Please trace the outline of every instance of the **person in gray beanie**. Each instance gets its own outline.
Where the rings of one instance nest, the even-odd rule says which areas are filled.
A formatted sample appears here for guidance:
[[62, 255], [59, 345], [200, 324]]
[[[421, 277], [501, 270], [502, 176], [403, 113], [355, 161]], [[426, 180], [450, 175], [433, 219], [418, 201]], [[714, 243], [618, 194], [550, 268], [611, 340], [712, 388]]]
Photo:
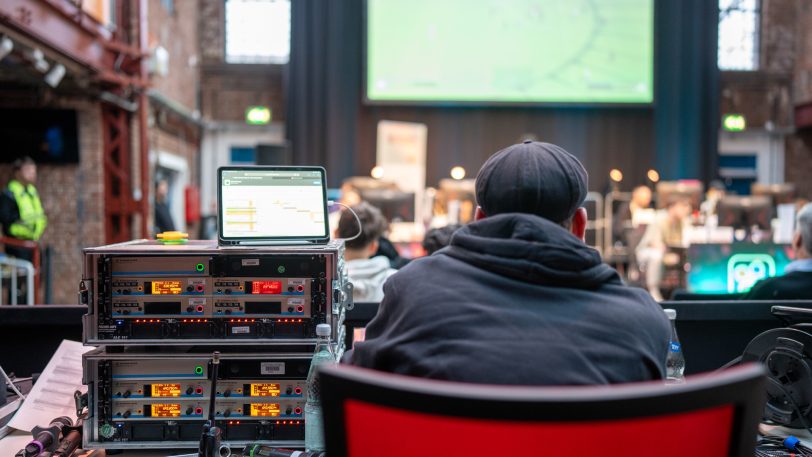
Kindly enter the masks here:
[[575, 385], [620, 383], [664, 378], [671, 326], [659, 305], [643, 290], [626, 287], [615, 270], [603, 263], [598, 252], [584, 244], [587, 215], [582, 205], [586, 197], [588, 176], [580, 161], [560, 147], [549, 143], [525, 141], [497, 152], [484, 163], [476, 179], [477, 220], [455, 231], [449, 246], [428, 257], [414, 260], [384, 284], [384, 297], [376, 316], [366, 328], [366, 341], [356, 343], [348, 362], [363, 367], [413, 376], [474, 383], [528, 385]]

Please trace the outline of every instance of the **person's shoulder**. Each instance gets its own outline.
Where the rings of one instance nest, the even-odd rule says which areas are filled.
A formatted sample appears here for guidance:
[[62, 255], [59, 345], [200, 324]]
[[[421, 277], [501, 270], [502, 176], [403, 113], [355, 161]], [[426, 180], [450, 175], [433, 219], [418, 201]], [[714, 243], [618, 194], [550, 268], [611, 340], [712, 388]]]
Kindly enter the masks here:
[[414, 259], [406, 265], [398, 270], [396, 274], [392, 274], [390, 280], [405, 281], [422, 278], [428, 275], [431, 276], [436, 275], [441, 271], [446, 271], [449, 267], [449, 263], [455, 261], [444, 254], [435, 253], [435, 254]]
[[630, 315], [656, 315], [658, 319], [664, 321], [664, 314], [662, 305], [655, 300], [646, 290], [636, 287], [632, 287], [621, 283], [608, 285], [596, 291], [599, 294], [605, 296], [607, 301], [620, 305], [624, 307], [624, 312]]
[[764, 279], [757, 282], [741, 299], [746, 300], [759, 300], [772, 299], [775, 295], [783, 283], [787, 281], [787, 276], [778, 276]]
[[644, 289], [637, 287], [630, 286], [621, 281], [617, 281], [608, 283], [596, 290], [597, 293], [609, 297], [616, 297], [621, 300], [631, 302], [644, 304], [650, 306], [654, 305], [659, 306], [658, 302]]

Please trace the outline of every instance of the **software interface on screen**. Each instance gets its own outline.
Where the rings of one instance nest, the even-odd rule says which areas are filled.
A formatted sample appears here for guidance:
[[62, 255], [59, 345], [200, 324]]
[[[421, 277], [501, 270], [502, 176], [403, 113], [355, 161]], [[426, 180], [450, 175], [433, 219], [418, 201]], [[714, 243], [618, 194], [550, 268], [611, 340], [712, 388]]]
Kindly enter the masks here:
[[221, 180], [221, 206], [222, 234], [223, 238], [247, 238], [326, 237], [324, 190], [321, 171], [223, 170]]
[[760, 244], [738, 243], [736, 244], [693, 244], [688, 250], [688, 263], [690, 267], [687, 277], [688, 291], [695, 293], [746, 293], [759, 281], [771, 277], [783, 275], [785, 267], [794, 259], [790, 245], [764, 243]]
[[653, 102], [654, 0], [481, 0], [368, 0], [366, 45], [367, 97], [371, 101], [452, 102], [647, 103]]

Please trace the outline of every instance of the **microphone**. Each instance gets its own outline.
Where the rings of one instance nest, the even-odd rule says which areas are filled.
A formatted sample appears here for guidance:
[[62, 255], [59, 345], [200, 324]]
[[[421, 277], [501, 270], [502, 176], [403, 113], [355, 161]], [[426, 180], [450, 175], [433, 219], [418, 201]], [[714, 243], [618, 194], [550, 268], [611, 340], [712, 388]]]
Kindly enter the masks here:
[[59, 443], [62, 432], [62, 428], [66, 426], [72, 426], [74, 422], [68, 417], [63, 416], [53, 419], [47, 427], [43, 427], [37, 426], [32, 429], [32, 435], [34, 439], [26, 445], [19, 455], [23, 457], [36, 457], [45, 452], [52, 452]]
[[81, 428], [77, 428], [73, 427], [64, 437], [61, 442], [59, 447], [53, 452], [52, 457], [70, 457], [74, 452], [82, 443], [82, 437]]

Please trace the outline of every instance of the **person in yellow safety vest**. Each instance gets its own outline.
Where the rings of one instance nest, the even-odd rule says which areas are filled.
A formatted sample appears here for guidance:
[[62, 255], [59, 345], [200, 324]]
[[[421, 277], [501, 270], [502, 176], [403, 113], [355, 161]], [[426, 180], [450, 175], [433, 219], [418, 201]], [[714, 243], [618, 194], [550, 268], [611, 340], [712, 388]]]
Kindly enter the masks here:
[[[36, 163], [28, 156], [15, 161], [13, 167], [14, 175], [0, 197], [0, 218], [5, 236], [23, 240], [38, 241], [41, 237], [47, 225], [47, 220], [36, 188], [34, 184], [36, 180]], [[34, 257], [31, 250], [6, 245], [5, 249], [7, 254], [30, 261]]]

